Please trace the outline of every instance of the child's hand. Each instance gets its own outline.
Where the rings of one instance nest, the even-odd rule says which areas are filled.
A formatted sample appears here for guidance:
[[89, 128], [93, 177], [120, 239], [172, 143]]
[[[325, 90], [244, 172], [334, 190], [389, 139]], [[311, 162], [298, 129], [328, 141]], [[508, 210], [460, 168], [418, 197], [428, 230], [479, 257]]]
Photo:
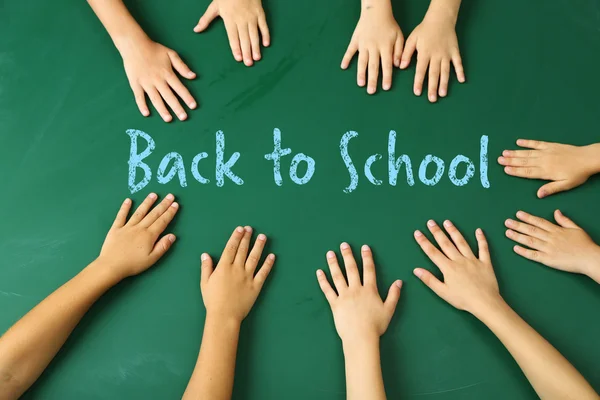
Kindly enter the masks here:
[[415, 275], [440, 297], [457, 309], [464, 310], [480, 318], [485, 309], [502, 301], [490, 257], [487, 240], [480, 228], [475, 232], [479, 247], [479, 257], [476, 257], [462, 235], [450, 221], [445, 221], [444, 225], [452, 240], [452, 242], [434, 221], [430, 220], [427, 224], [436, 241], [440, 247], [441, 251], [433, 245], [422, 232], [416, 231], [414, 235], [417, 242], [425, 253], [441, 271], [445, 282], [441, 282], [427, 270], [420, 268], [414, 270]]
[[529, 259], [563, 271], [584, 274], [590, 276], [600, 274], [600, 246], [596, 245], [586, 232], [556, 209], [554, 216], [560, 227], [546, 220], [521, 211], [517, 212], [517, 217], [520, 221], [509, 219], [504, 223], [508, 229], [505, 236], [528, 247], [528, 249], [516, 245], [513, 250], [518, 254]]
[[504, 170], [509, 175], [532, 179], [540, 179], [553, 181], [541, 187], [537, 194], [540, 199], [559, 192], [570, 190], [586, 182], [588, 178], [599, 171], [600, 157], [600, 144], [579, 147], [568, 145], [530, 140], [518, 139], [517, 145], [530, 149], [513, 151], [505, 150], [502, 157], [498, 159], [499, 164], [505, 166]]
[[387, 90], [391, 89], [393, 66], [399, 66], [404, 42], [404, 38], [401, 30], [394, 18], [390, 1], [380, 3], [363, 5], [360, 18], [349, 45], [341, 64], [341, 69], [347, 69], [351, 60], [358, 50], [357, 84], [361, 87], [365, 86], [367, 79], [367, 67], [368, 69], [368, 83], [367, 90], [368, 94], [374, 94], [377, 88], [380, 64], [382, 68], [382, 89]]
[[422, 92], [423, 84], [426, 74], [429, 68], [428, 97], [430, 102], [437, 102], [438, 92], [440, 97], [446, 97], [448, 90], [448, 84], [451, 72], [451, 63], [453, 64], [459, 83], [465, 83], [465, 77], [455, 29], [455, 18], [444, 12], [439, 12], [430, 9], [422, 23], [415, 28], [408, 38], [402, 56], [400, 68], [406, 69], [409, 65], [416, 49], [418, 55], [413, 89], [415, 95], [420, 96]]
[[349, 245], [342, 242], [341, 250], [348, 279], [347, 284], [338, 263], [335, 253], [331, 250], [327, 254], [327, 261], [337, 293], [332, 288], [322, 270], [317, 270], [317, 277], [319, 284], [331, 307], [337, 332], [343, 342], [362, 343], [366, 340], [377, 340], [387, 329], [393, 315], [400, 296], [402, 281], [398, 280], [391, 286], [385, 303], [381, 300], [377, 287], [374, 261], [369, 247], [365, 245], [362, 248], [363, 270], [363, 281], [362, 285], [358, 268]]
[[131, 217], [127, 220], [128, 215], [132, 204], [130, 199], [126, 199], [122, 205], [111, 228], [108, 233], [98, 258], [99, 264], [111, 268], [118, 280], [141, 273], [157, 262], [169, 249], [177, 237], [172, 234], [165, 235], [159, 241], [158, 239], [177, 213], [179, 206], [174, 200], [174, 196], [170, 194], [159, 204], [150, 211], [157, 198], [157, 194], [151, 193], [142, 203]]
[[253, 62], [261, 59], [261, 55], [259, 31], [262, 38], [262, 44], [267, 48], [270, 44], [270, 36], [265, 14], [262, 5], [261, 0], [213, 0], [202, 17], [194, 28], [194, 32], [199, 33], [205, 31], [212, 21], [219, 16], [223, 19], [233, 56], [238, 62], [243, 60], [246, 66], [252, 66]]
[[252, 236], [252, 227], [238, 227], [231, 236], [222, 254], [216, 269], [213, 269], [213, 263], [211, 257], [206, 253], [202, 255], [201, 280], [201, 290], [207, 314], [224, 321], [239, 323], [247, 316], [254, 304], [273, 266], [275, 259], [275, 254], [269, 254], [260, 269], [255, 273], [267, 240], [264, 234], [259, 234], [252, 249], [248, 254]]
[[195, 109], [197, 105], [194, 99], [188, 90], [181, 82], [174, 70], [187, 79], [192, 79], [196, 76], [182, 60], [176, 52], [162, 45], [147, 39], [132, 42], [120, 49], [123, 58], [125, 70], [137, 104], [141, 114], [147, 117], [150, 113], [146, 101], [146, 94], [165, 122], [170, 122], [173, 118], [164, 103], [165, 101], [181, 121], [187, 119], [187, 115], [174, 92], [187, 104], [190, 109]]

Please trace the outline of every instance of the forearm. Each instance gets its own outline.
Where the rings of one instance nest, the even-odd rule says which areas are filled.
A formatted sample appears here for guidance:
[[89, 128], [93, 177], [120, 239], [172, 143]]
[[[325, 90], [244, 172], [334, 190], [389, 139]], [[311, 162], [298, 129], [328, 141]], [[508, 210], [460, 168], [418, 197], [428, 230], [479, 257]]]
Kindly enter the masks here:
[[104, 26], [117, 48], [121, 53], [135, 42], [141, 40], [150, 40], [143, 30], [128, 11], [122, 0], [88, 0], [88, 2], [99, 19]]
[[240, 323], [236, 321], [227, 321], [207, 316], [202, 341], [196, 365], [189, 383], [182, 399], [203, 399], [226, 400], [230, 399], [232, 395], [236, 359], [240, 327]]
[[343, 343], [345, 362], [347, 394], [347, 400], [386, 400], [386, 395], [383, 380], [381, 365], [379, 343], [379, 338], [371, 340], [365, 340], [355, 343]]
[[516, 361], [540, 398], [545, 399], [598, 399], [597, 395], [592, 388], [578, 371], [549, 343], [513, 311], [507, 304], [502, 301], [482, 314], [480, 318], [504, 345]]
[[387, 9], [392, 10], [392, 5], [391, 0], [361, 0], [361, 11], [371, 10], [376, 8]]
[[425, 18], [438, 20], [441, 18], [450, 20], [455, 25], [457, 20], [461, 3], [462, 0], [431, 0], [427, 13]]
[[7, 388], [7, 392], [0, 393], [0, 398], [17, 398], [38, 378], [62, 346], [80, 320], [96, 300], [117, 282], [108, 269], [95, 261], [69, 281], [59, 288], [23, 317], [0, 338], [0, 377], [3, 381], [3, 388]]

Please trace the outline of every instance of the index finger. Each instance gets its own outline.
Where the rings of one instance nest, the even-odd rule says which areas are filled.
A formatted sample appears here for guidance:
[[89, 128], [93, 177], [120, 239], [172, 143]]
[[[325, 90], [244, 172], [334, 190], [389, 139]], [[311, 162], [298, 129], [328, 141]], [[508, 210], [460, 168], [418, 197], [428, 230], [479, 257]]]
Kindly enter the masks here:
[[240, 243], [245, 231], [243, 227], [237, 227], [232, 234], [225, 247], [221, 256], [221, 260], [229, 264], [233, 263], [237, 253]]
[[418, 230], [414, 234], [415, 239], [420, 246], [423, 251], [434, 264], [443, 272], [444, 264], [450, 260], [438, 249], [438, 248], [434, 246], [424, 234]]
[[547, 147], [548, 143], [546, 142], [533, 140], [523, 139], [518, 139], [516, 144], [522, 147], [536, 149], [544, 149]]
[[167, 227], [171, 222], [175, 216], [179, 208], [179, 204], [177, 202], [173, 202], [153, 224], [148, 228], [150, 232], [157, 236], [161, 234]]

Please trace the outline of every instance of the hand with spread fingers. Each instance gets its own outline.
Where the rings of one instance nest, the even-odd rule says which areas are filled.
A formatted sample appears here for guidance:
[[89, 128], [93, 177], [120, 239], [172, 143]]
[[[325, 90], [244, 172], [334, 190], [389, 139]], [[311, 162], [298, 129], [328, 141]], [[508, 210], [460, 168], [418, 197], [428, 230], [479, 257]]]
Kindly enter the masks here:
[[330, 250], [327, 254], [327, 261], [335, 288], [333, 289], [322, 270], [317, 270], [317, 280], [331, 308], [337, 332], [342, 341], [346, 365], [347, 399], [373, 400], [386, 399], [380, 360], [379, 339], [386, 331], [396, 308], [400, 295], [402, 281], [398, 280], [393, 283], [384, 302], [378, 293], [373, 255], [369, 246], [365, 245], [361, 249], [363, 265], [363, 278], [362, 283], [358, 268], [350, 247], [347, 243], [342, 243], [340, 247], [344, 262], [347, 278], [343, 275], [334, 252]]
[[506, 174], [513, 176], [531, 179], [539, 179], [553, 181], [542, 186], [536, 194], [540, 199], [560, 192], [567, 191], [583, 184], [594, 174], [600, 173], [600, 143], [586, 146], [576, 146], [532, 140], [519, 139], [516, 144], [528, 150], [505, 150], [498, 160], [499, 164], [503, 165]]
[[404, 36], [394, 17], [390, 0], [362, 0], [361, 15], [341, 64], [341, 69], [347, 69], [353, 57], [358, 51], [357, 82], [358, 86], [363, 87], [367, 84], [367, 93], [372, 94], [376, 93], [381, 68], [383, 90], [390, 90], [392, 83], [392, 75], [394, 66], [399, 67], [404, 43]]
[[600, 283], [600, 247], [590, 237], [587, 233], [570, 219], [562, 214], [561, 210], [555, 210], [554, 217], [558, 226], [542, 218], [520, 211], [516, 215], [519, 220], [507, 219], [505, 223], [507, 229], [506, 236], [512, 240], [527, 247], [516, 245], [513, 250], [521, 256], [559, 270], [586, 275]]
[[458, 16], [461, 0], [432, 0], [428, 11], [422, 23], [416, 27], [407, 39], [401, 61], [400, 68], [405, 69], [409, 66], [415, 52], [418, 52], [413, 91], [415, 95], [420, 96], [423, 90], [423, 83], [428, 74], [428, 100], [433, 103], [439, 98], [447, 96], [452, 64], [459, 82], [464, 83], [466, 79], [462, 63], [455, 27]]
[[194, 28], [194, 32], [199, 33], [204, 32], [213, 21], [220, 16], [224, 22], [231, 50], [235, 60], [239, 62], [243, 61], [246, 66], [252, 66], [254, 62], [261, 60], [261, 36], [262, 38], [262, 45], [267, 48], [270, 44], [270, 34], [261, 0], [213, 0], [202, 17]]

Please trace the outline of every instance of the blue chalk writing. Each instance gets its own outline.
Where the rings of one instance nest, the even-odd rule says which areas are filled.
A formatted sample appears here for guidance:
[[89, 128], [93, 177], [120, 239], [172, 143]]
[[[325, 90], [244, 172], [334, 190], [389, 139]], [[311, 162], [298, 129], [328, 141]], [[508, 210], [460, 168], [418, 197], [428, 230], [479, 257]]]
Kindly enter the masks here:
[[371, 184], [376, 185], [380, 185], [384, 182], [375, 178], [372, 172], [371, 167], [373, 163], [383, 158], [381, 154], [375, 154], [371, 156], [370, 156], [365, 163], [364, 170], [365, 175]]
[[207, 158], [208, 154], [205, 152], [201, 152], [194, 157], [192, 162], [191, 171], [193, 176], [198, 182], [202, 184], [206, 184], [211, 183], [209, 179], [203, 177], [200, 173], [198, 169], [198, 165], [201, 160]]
[[350, 156], [348, 152], [348, 145], [350, 140], [358, 136], [358, 132], [350, 131], [344, 134], [340, 142], [340, 153], [345, 165], [348, 170], [350, 177], [351, 183], [344, 189], [344, 193], [351, 193], [357, 188], [359, 179], [357, 171]]
[[[448, 174], [449, 178], [454, 185], [458, 186], [462, 186], [466, 185], [469, 181], [475, 174], [475, 166], [470, 159], [463, 155], [457, 155], [452, 161], [450, 165]], [[464, 177], [460, 179], [457, 178], [457, 169], [460, 163], [466, 163], [467, 167], [466, 172]]]
[[238, 176], [230, 170], [236, 163], [240, 156], [240, 152], [234, 152], [233, 154], [226, 163], [224, 163], [225, 139], [224, 135], [222, 131], [218, 131], [216, 134], [216, 173], [215, 171], [217, 186], [221, 188], [224, 184], [224, 176], [228, 177], [231, 180], [238, 185], [243, 185], [244, 181]]
[[289, 148], [282, 149], [281, 144], [281, 133], [279, 129], [275, 128], [273, 132], [274, 148], [273, 152], [264, 156], [268, 160], [272, 160], [274, 163], [273, 171], [274, 173], [274, 179], [277, 186], [282, 186], [283, 182], [281, 174], [281, 157], [287, 155], [291, 154], [291, 149]]
[[[294, 183], [299, 185], [303, 185], [309, 182], [313, 175], [315, 171], [315, 160], [312, 158], [302, 153], [299, 153], [293, 158], [290, 169], [290, 177]], [[307, 163], [307, 170], [304, 176], [300, 179], [297, 175], [297, 171], [299, 164], [303, 161]]]
[[[150, 181], [152, 176], [152, 172], [149, 166], [142, 161], [152, 153], [155, 148], [155, 141], [146, 133], [139, 130], [130, 129], [125, 132], [130, 136], [131, 143], [130, 146], [130, 154], [128, 163], [129, 167], [128, 180], [128, 188], [132, 194], [142, 190]], [[138, 138], [140, 137], [147, 141], [147, 145], [143, 152], [138, 153]], [[135, 182], [136, 178], [137, 168], [141, 168], [143, 170], [144, 176], [142, 180], [136, 184]]]
[[[420, 165], [419, 172], [419, 178], [424, 185], [432, 186], [436, 185], [440, 180], [442, 176], [445, 169], [444, 161], [437, 157], [430, 154], [426, 156], [423, 160]], [[433, 178], [429, 179], [427, 177], [427, 166], [432, 162], [436, 163], [437, 168], [436, 172]]]
[[[171, 152], [164, 156], [159, 165], [157, 172], [157, 179], [160, 184], [165, 184], [171, 181], [177, 172], [181, 187], [186, 187], [187, 185], [186, 177], [185, 173], [185, 169], [182, 156], [176, 152]], [[168, 173], [165, 176], [165, 172], [171, 160], [174, 160], [174, 162]]]
[[392, 186], [396, 186], [398, 174], [401, 168], [402, 164], [405, 164], [407, 178], [407, 182], [410, 186], [414, 186], [414, 180], [411, 161], [408, 155], [404, 154], [402, 155], [396, 160], [395, 154], [396, 148], [396, 132], [391, 130], [389, 134], [388, 145], [388, 158], [389, 180], [389, 184]]
[[484, 188], [490, 188], [490, 183], [488, 177], [488, 142], [489, 140], [487, 135], [482, 135], [480, 142], [480, 177], [481, 183]]

